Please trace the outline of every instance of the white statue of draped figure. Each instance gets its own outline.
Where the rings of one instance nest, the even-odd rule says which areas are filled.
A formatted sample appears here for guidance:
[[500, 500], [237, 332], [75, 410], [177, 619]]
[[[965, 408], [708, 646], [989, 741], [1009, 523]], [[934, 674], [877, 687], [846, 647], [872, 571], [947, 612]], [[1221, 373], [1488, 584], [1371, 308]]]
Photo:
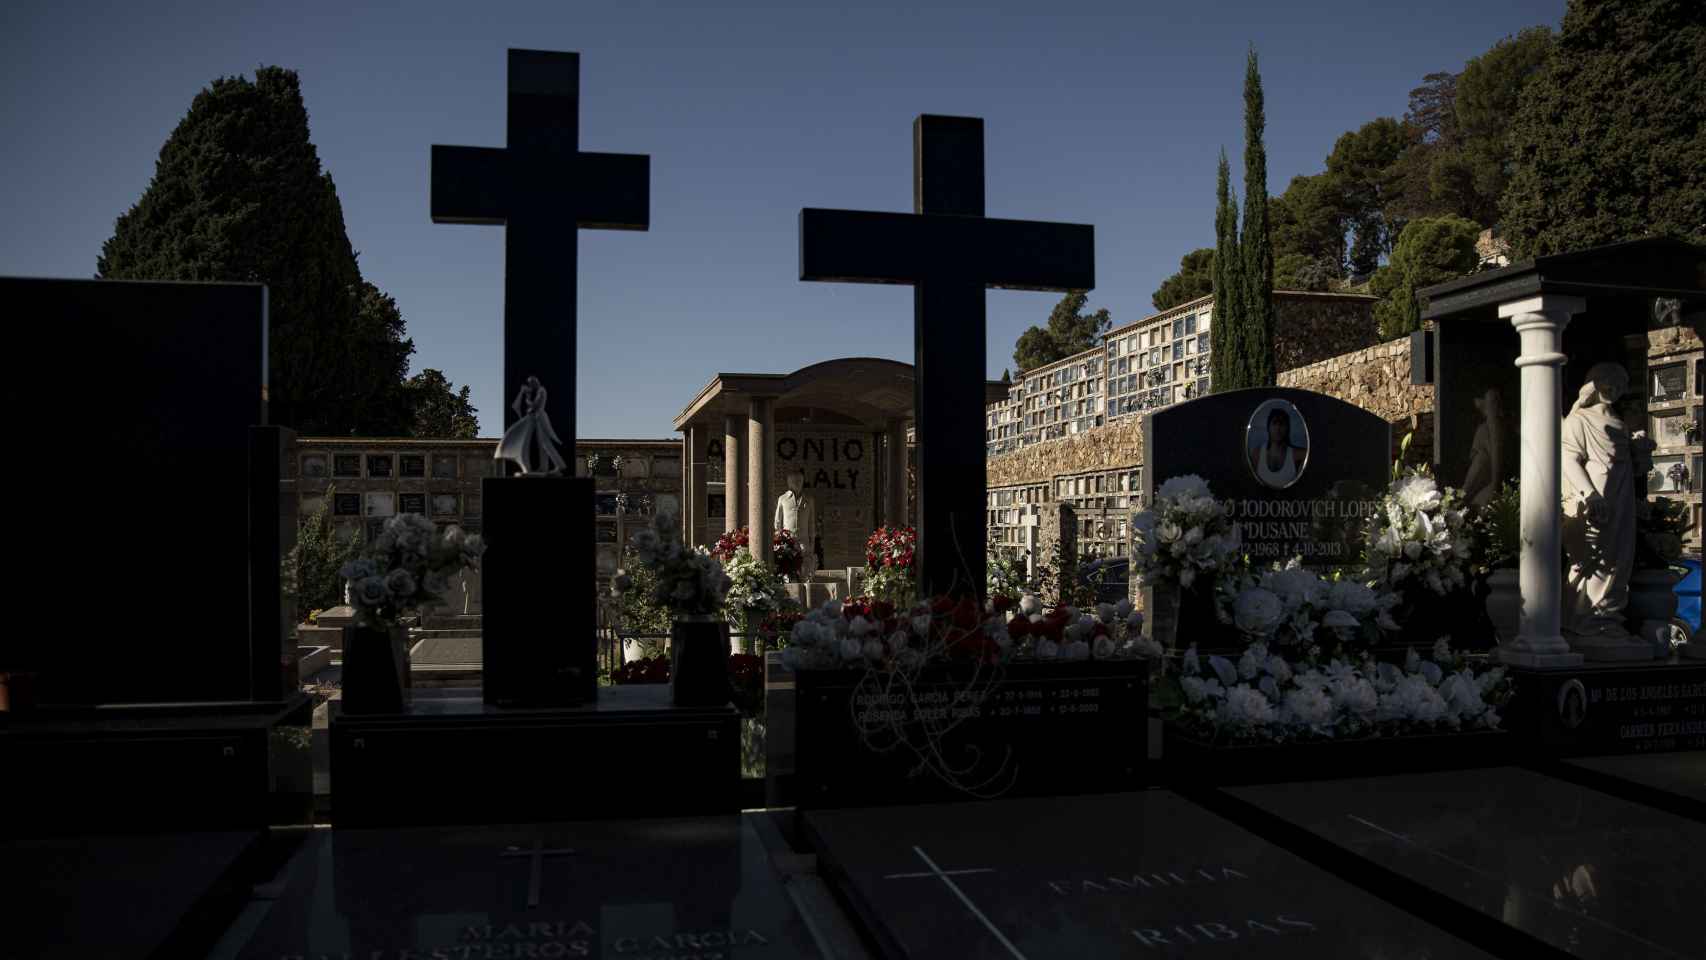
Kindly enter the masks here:
[[1637, 477], [1634, 468], [1630, 431], [1614, 407], [1629, 385], [1628, 375], [1620, 365], [1608, 362], [1592, 366], [1577, 398], [1561, 424], [1564, 549], [1569, 562], [1564, 599], [1563, 622], [1565, 633], [1577, 638], [1622, 641], [1631, 638], [1624, 624], [1636, 544]]

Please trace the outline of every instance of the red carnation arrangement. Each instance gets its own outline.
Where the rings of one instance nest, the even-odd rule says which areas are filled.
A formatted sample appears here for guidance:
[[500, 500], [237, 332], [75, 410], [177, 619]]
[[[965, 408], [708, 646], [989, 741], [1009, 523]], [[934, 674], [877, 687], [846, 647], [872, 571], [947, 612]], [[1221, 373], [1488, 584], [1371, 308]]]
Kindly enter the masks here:
[[915, 561], [917, 542], [916, 528], [882, 526], [872, 533], [866, 542], [866, 564], [874, 570], [894, 568], [911, 573]]
[[790, 531], [784, 528], [776, 531], [772, 539], [772, 556], [779, 572], [787, 576], [798, 576], [803, 567], [804, 549], [797, 537]]
[[728, 531], [721, 535], [711, 551], [716, 558], [726, 564], [732, 560], [736, 552], [747, 549], [749, 545], [750, 536], [748, 527], [743, 526], [733, 531]]

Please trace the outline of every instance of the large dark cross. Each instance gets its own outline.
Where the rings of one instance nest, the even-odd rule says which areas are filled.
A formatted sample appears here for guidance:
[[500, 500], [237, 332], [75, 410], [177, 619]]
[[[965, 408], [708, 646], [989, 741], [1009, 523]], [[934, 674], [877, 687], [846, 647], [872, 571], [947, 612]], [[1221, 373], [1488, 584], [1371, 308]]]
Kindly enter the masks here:
[[[431, 147], [431, 216], [435, 222], [503, 224], [506, 244], [503, 338], [503, 398], [507, 402], [531, 375], [550, 392], [547, 413], [575, 459], [578, 230], [582, 228], [647, 229], [649, 217], [649, 156], [581, 153], [578, 141], [579, 54], [511, 49], [508, 53], [507, 148]], [[588, 476], [529, 481], [500, 475], [483, 479], [484, 530], [489, 548], [484, 560], [485, 637], [483, 698], [498, 706], [555, 706], [596, 700], [597, 645], [593, 604], [567, 603], [568, 609], [589, 611], [564, 615], [564, 590], [591, 601], [596, 582], [590, 545], [594, 538], [593, 480]], [[507, 432], [518, 416], [506, 402], [503, 422]], [[572, 547], [569, 564], [562, 563], [564, 544]]]
[[559, 433], [571, 446], [575, 428], [577, 264], [578, 228], [646, 230], [649, 224], [649, 156], [580, 152], [578, 140], [579, 54], [513, 49], [508, 51], [507, 148], [431, 146], [431, 218], [436, 223], [504, 224], [507, 228], [503, 334], [504, 422], [506, 429], [517, 417], [507, 404], [528, 376], [537, 376], [549, 392], [548, 412]]
[[978, 118], [921, 115], [914, 122], [914, 214], [901, 214], [805, 208], [801, 213], [801, 280], [909, 284], [914, 287], [919, 587], [925, 592], [982, 593], [986, 561], [985, 385], [986, 381], [986, 287], [1064, 292], [1095, 287], [1093, 226], [985, 218], [982, 121]]

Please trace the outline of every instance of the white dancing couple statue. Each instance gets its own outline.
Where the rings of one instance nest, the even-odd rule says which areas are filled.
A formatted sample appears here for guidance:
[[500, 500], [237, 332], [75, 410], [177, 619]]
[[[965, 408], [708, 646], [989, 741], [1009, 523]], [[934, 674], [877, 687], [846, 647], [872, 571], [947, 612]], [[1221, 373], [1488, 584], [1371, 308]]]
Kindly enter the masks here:
[[[494, 454], [494, 460], [508, 460], [516, 463], [524, 476], [560, 475], [567, 466], [557, 446], [561, 441], [553, 428], [546, 410], [548, 392], [536, 377], [529, 376], [511, 406], [519, 418], [505, 433]], [[537, 459], [533, 456], [536, 447], [539, 455]]]

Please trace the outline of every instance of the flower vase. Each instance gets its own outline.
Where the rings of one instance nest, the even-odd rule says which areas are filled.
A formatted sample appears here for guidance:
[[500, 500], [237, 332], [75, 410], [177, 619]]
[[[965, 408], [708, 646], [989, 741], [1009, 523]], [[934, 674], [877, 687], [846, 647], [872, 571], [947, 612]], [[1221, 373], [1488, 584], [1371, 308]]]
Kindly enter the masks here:
[[376, 628], [351, 625], [344, 628], [341, 709], [348, 714], [396, 714], [404, 712], [412, 700], [412, 691], [407, 628], [398, 625]]
[[1487, 613], [1500, 643], [1507, 644], [1515, 640], [1518, 634], [1522, 604], [1519, 586], [1519, 571], [1514, 568], [1500, 568], [1492, 571], [1487, 578], [1488, 594], [1485, 603]]
[[685, 707], [715, 707], [729, 703], [731, 697], [728, 674], [728, 661], [730, 646], [729, 629], [726, 621], [714, 614], [682, 615], [673, 621], [671, 635], [671, 697], [673, 705]]
[[1198, 585], [1186, 590], [1176, 583], [1157, 585], [1150, 592], [1152, 610], [1146, 611], [1146, 624], [1151, 631], [1151, 638], [1169, 652], [1195, 645], [1201, 651], [1218, 651], [1219, 640], [1226, 632], [1216, 613], [1213, 587]]

